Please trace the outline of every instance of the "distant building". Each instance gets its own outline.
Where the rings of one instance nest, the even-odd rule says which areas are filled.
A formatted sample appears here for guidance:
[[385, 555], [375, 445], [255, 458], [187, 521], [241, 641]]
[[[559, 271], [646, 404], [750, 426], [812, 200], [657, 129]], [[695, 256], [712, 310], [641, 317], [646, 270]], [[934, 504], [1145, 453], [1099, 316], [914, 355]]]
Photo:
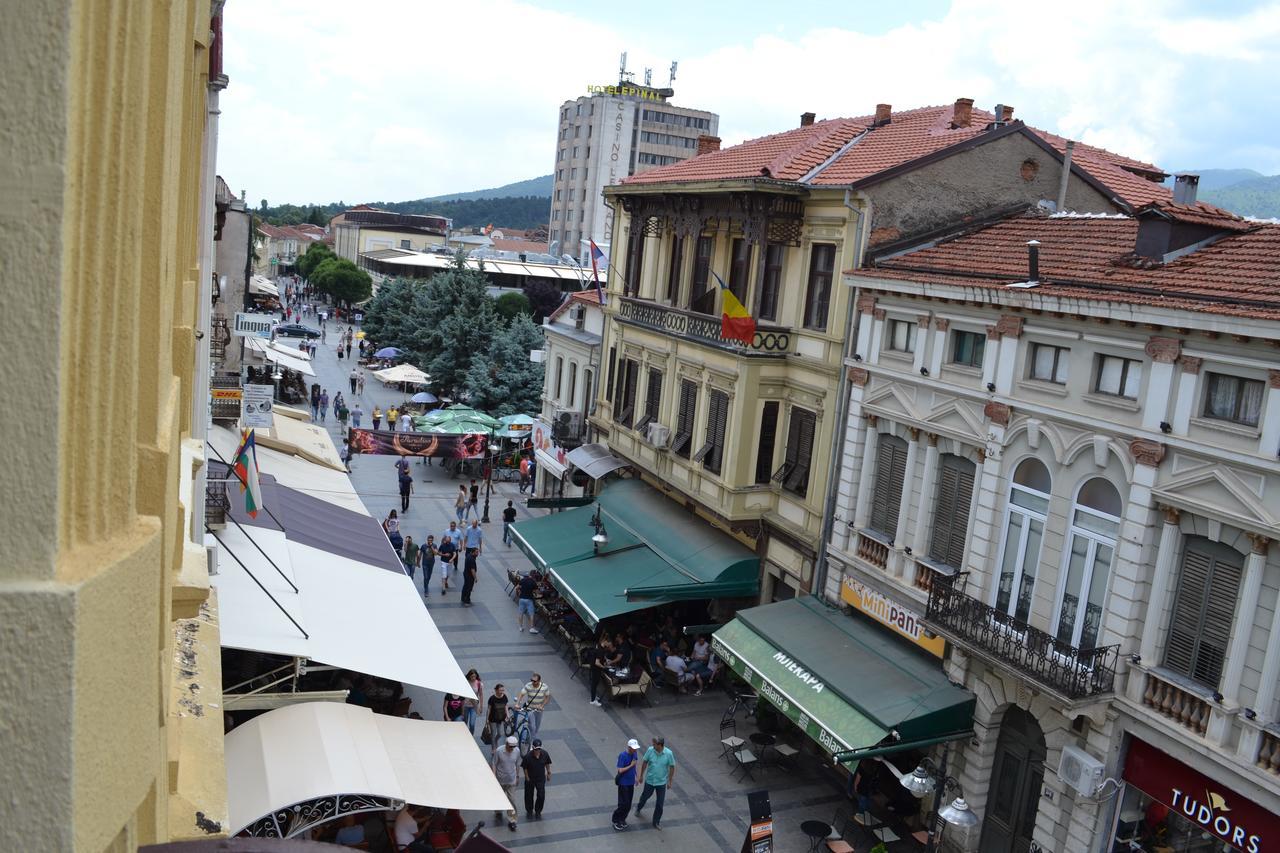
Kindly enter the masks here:
[[264, 222], [257, 225], [257, 239], [254, 272], [259, 275], [274, 276], [284, 273], [291, 273], [293, 265], [301, 254], [305, 253], [310, 244], [324, 238], [323, 228], [309, 224], [294, 226], [275, 226]]
[[593, 240], [603, 248], [612, 241], [614, 212], [604, 202], [602, 189], [634, 174], [686, 160], [699, 153], [699, 137], [715, 137], [718, 132], [718, 114], [669, 104], [675, 91], [625, 83], [614, 86], [591, 86], [588, 94], [563, 103], [560, 112], [550, 223], [550, 242], [558, 244], [558, 254], [569, 254], [585, 261], [588, 257], [588, 240]]
[[219, 372], [238, 373], [241, 361], [240, 339], [232, 336], [229, 330], [237, 312], [244, 310], [249, 268], [250, 213], [242, 195], [238, 197], [233, 194], [224, 180], [219, 176], [216, 181], [216, 209], [215, 228], [214, 291], [213, 321], [215, 329], [211, 346], [211, 356]]
[[587, 441], [587, 419], [593, 407], [595, 385], [600, 369], [604, 315], [596, 290], [585, 290], [568, 295], [563, 304], [544, 321], [545, 345], [545, 380], [541, 418], [532, 435], [538, 470], [533, 494], [546, 497], [579, 496], [584, 492], [582, 486], [574, 484], [567, 470], [567, 453]]
[[331, 220], [330, 224], [334, 239], [334, 248], [336, 255], [357, 262], [361, 253], [387, 249], [400, 249], [414, 251], [424, 251], [447, 242], [451, 221], [446, 216], [403, 214], [362, 205], [347, 211]]

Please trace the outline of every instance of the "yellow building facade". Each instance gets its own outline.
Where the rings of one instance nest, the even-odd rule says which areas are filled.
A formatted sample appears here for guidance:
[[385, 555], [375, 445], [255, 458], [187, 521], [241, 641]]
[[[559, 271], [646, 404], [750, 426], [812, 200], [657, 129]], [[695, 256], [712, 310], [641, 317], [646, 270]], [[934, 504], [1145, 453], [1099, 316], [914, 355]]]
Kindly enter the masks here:
[[133, 0], [34, 0], [9, 7], [0, 36], [0, 127], [5, 128], [0, 177], [5, 199], [0, 235], [5, 310], [0, 316], [5, 364], [0, 383], [9, 405], [7, 462], [0, 477], [0, 751], [5, 767], [5, 795], [0, 798], [0, 850], [126, 850], [159, 841], [221, 834], [226, 811], [215, 603], [208, 599], [206, 551], [197, 543], [204, 406], [196, 376], [207, 369], [207, 336], [199, 328], [208, 289], [211, 234], [201, 237], [213, 203], [209, 57], [221, 2], [185, 0], [162, 4]]

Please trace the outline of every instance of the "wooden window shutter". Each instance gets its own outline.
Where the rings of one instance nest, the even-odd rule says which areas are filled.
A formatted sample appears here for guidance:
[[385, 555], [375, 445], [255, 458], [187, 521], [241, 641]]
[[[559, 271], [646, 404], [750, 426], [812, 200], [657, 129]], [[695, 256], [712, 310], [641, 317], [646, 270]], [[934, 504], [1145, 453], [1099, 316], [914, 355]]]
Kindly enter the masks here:
[[676, 432], [671, 445], [671, 451], [685, 458], [689, 457], [696, 411], [697, 385], [692, 381], [682, 379], [681, 383]]
[[653, 422], [658, 418], [661, 396], [661, 389], [663, 376], [660, 370], [650, 367], [648, 373], [643, 417], [635, 425], [635, 430], [643, 430], [648, 424]]
[[875, 482], [873, 487], [872, 510], [869, 524], [870, 528], [891, 537], [895, 536], [901, 500], [902, 483], [905, 478], [906, 446], [902, 440], [888, 435], [880, 435], [877, 454]]
[[942, 460], [934, 513], [934, 528], [929, 554], [931, 560], [959, 569], [963, 563], [968, 518], [974, 480], [974, 467], [972, 463], [954, 455], [944, 455]]
[[1222, 668], [1229, 643], [1242, 571], [1239, 555], [1224, 546], [1201, 539], [1191, 539], [1184, 550], [1165, 653], [1165, 666], [1215, 689], [1219, 686]]
[[816, 423], [816, 414], [807, 410], [796, 408], [792, 412], [788, 439], [787, 458], [789, 469], [783, 483], [783, 488], [803, 497], [807, 492]]
[[780, 405], [778, 401], [766, 401], [763, 405], [760, 434], [757, 453], [755, 483], [764, 484], [769, 482], [776, 440], [777, 426]]

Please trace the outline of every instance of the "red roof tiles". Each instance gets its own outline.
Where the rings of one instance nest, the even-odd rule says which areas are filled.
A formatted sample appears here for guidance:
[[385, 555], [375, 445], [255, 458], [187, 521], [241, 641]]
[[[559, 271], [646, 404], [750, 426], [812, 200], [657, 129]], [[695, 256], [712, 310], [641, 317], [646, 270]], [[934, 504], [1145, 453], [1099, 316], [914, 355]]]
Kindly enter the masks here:
[[1209, 313], [1280, 320], [1280, 224], [1247, 223], [1249, 231], [1229, 234], [1216, 242], [1165, 264], [1153, 263], [1133, 264], [1138, 221], [1129, 217], [1042, 217], [1030, 215], [1010, 219], [943, 243], [882, 261], [876, 268], [849, 271], [851, 275], [965, 287], [1005, 288], [1010, 282], [1025, 280], [1028, 273], [1027, 241], [1040, 240], [1039, 265], [1041, 284], [1028, 292], [1039, 295], [1144, 304]]
[[[884, 171], [984, 135], [996, 117], [991, 113], [974, 108], [968, 127], [952, 127], [953, 106], [948, 105], [893, 112], [889, 123], [873, 127], [875, 116], [833, 119], [760, 138], [629, 177], [623, 184], [647, 184], [761, 177], [800, 182], [816, 168], [827, 164], [807, 182], [819, 186], [842, 186], [856, 183]], [[1171, 191], [1138, 173], [1164, 175], [1157, 166], [1078, 142], [1073, 149], [1073, 164], [1109, 188], [1132, 207], [1169, 200]], [[1062, 155], [1067, 142], [1063, 137], [1033, 128], [1026, 128]]]

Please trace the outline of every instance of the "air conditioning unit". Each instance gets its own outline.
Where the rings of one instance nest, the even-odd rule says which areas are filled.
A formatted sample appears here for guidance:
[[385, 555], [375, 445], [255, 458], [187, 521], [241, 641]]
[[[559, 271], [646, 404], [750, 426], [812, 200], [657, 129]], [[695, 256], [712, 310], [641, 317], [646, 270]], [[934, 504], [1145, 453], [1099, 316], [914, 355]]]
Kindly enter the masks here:
[[583, 430], [583, 413], [578, 410], [558, 409], [553, 417], [552, 436], [558, 444], [565, 445], [578, 441], [581, 437]]
[[1102, 762], [1078, 746], [1068, 744], [1063, 748], [1057, 773], [1064, 783], [1082, 795], [1091, 797], [1096, 794], [1103, 781], [1105, 768]]
[[576, 328], [580, 330], [584, 329], [585, 323], [585, 306], [579, 304], [570, 309], [570, 317], [574, 322]]
[[670, 428], [656, 422], [648, 424], [646, 431], [646, 437], [648, 442], [656, 448], [661, 449], [667, 447], [670, 440], [671, 432]]

